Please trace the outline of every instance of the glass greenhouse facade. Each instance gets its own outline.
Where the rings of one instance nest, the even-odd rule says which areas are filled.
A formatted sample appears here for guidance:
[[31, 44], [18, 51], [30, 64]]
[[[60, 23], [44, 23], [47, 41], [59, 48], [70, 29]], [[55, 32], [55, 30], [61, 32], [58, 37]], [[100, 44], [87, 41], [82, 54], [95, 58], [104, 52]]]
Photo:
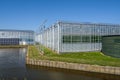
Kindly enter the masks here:
[[62, 22], [58, 22], [50, 27], [44, 30], [39, 34], [37, 36], [39, 42], [45, 46], [52, 49], [53, 50], [59, 52], [57, 53], [72, 52], [78, 52], [95, 51], [101, 51], [102, 47], [102, 42], [101, 44], [102, 36], [111, 35], [120, 35], [120, 25], [107, 24], [103, 24], [95, 23], [97, 24], [91, 23], [78, 23], [68, 22], [60, 21]]
[[26, 30], [0, 30], [0, 45], [25, 45], [34, 44], [34, 31]]

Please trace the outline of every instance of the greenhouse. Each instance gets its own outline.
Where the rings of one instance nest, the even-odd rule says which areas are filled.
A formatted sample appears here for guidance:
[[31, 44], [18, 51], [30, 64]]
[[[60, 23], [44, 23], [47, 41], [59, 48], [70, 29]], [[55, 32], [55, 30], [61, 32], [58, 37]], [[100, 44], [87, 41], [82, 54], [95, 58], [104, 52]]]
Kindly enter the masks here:
[[75, 52], [79, 52], [94, 51], [101, 51], [102, 47], [102, 42], [101, 44], [102, 38], [102, 36], [115, 35], [120, 35], [120, 25], [108, 24], [92, 23], [79, 23], [69, 22], [61, 21], [56, 23], [50, 27], [46, 29], [43, 29], [37, 36], [38, 39], [36, 40], [39, 42], [43, 45], [59, 53]]
[[0, 45], [29, 45], [34, 44], [34, 31], [28, 30], [12, 30], [0, 29]]

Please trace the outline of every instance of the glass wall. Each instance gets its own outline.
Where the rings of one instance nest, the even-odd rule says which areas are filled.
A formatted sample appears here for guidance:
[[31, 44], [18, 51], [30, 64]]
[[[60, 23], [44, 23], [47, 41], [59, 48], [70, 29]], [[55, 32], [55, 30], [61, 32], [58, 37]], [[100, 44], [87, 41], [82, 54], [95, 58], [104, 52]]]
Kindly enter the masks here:
[[120, 25], [106, 24], [100, 24], [84, 23], [77, 23], [65, 22], [61, 21], [63, 22], [58, 22], [49, 28], [44, 31], [40, 34], [38, 34], [42, 36], [40, 37], [45, 39], [43, 39], [42, 38], [40, 42], [44, 42], [44, 45], [47, 47], [51, 48], [51, 49], [61, 53], [64, 52], [77, 52], [94, 51], [101, 51], [102, 45], [101, 46], [102, 42], [101, 44], [102, 38], [100, 37], [107, 35], [120, 35]]
[[19, 45], [17, 44], [21, 45], [34, 44], [34, 31], [25, 30], [27, 31], [23, 30], [0, 30], [0, 45]]

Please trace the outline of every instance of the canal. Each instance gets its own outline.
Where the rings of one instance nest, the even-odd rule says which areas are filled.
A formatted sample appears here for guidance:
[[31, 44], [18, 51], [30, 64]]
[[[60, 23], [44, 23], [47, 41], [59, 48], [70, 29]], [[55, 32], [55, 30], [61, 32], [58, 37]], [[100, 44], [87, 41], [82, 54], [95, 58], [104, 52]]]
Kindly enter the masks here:
[[114, 75], [102, 74], [86, 72], [81, 71], [77, 71], [69, 70], [59, 69], [44, 67], [28, 65], [25, 64], [25, 60], [26, 52], [27, 50], [24, 48], [5, 48], [7, 49], [3, 48], [5, 49], [0, 49], [0, 80], [120, 80], [120, 76]]

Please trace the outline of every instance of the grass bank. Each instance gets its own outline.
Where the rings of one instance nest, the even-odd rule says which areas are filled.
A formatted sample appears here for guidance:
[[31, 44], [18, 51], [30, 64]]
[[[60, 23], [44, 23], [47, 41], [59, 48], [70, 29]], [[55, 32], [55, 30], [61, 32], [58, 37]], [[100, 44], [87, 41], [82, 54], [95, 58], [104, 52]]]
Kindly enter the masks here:
[[100, 52], [82, 52], [76, 53], [62, 54], [57, 54], [49, 49], [48, 48], [44, 48], [44, 53], [45, 51], [44, 55], [40, 55], [39, 53], [40, 53], [36, 47], [34, 46], [29, 46], [28, 50], [29, 52], [28, 57], [32, 59], [49, 60], [57, 61], [70, 62], [74, 63], [87, 64], [95, 65], [108, 66], [113, 66], [120, 67], [120, 60], [119, 58], [115, 58], [108, 56], [107, 56]]
[[0, 45], [0, 48], [20, 48], [27, 47], [29, 45]]

